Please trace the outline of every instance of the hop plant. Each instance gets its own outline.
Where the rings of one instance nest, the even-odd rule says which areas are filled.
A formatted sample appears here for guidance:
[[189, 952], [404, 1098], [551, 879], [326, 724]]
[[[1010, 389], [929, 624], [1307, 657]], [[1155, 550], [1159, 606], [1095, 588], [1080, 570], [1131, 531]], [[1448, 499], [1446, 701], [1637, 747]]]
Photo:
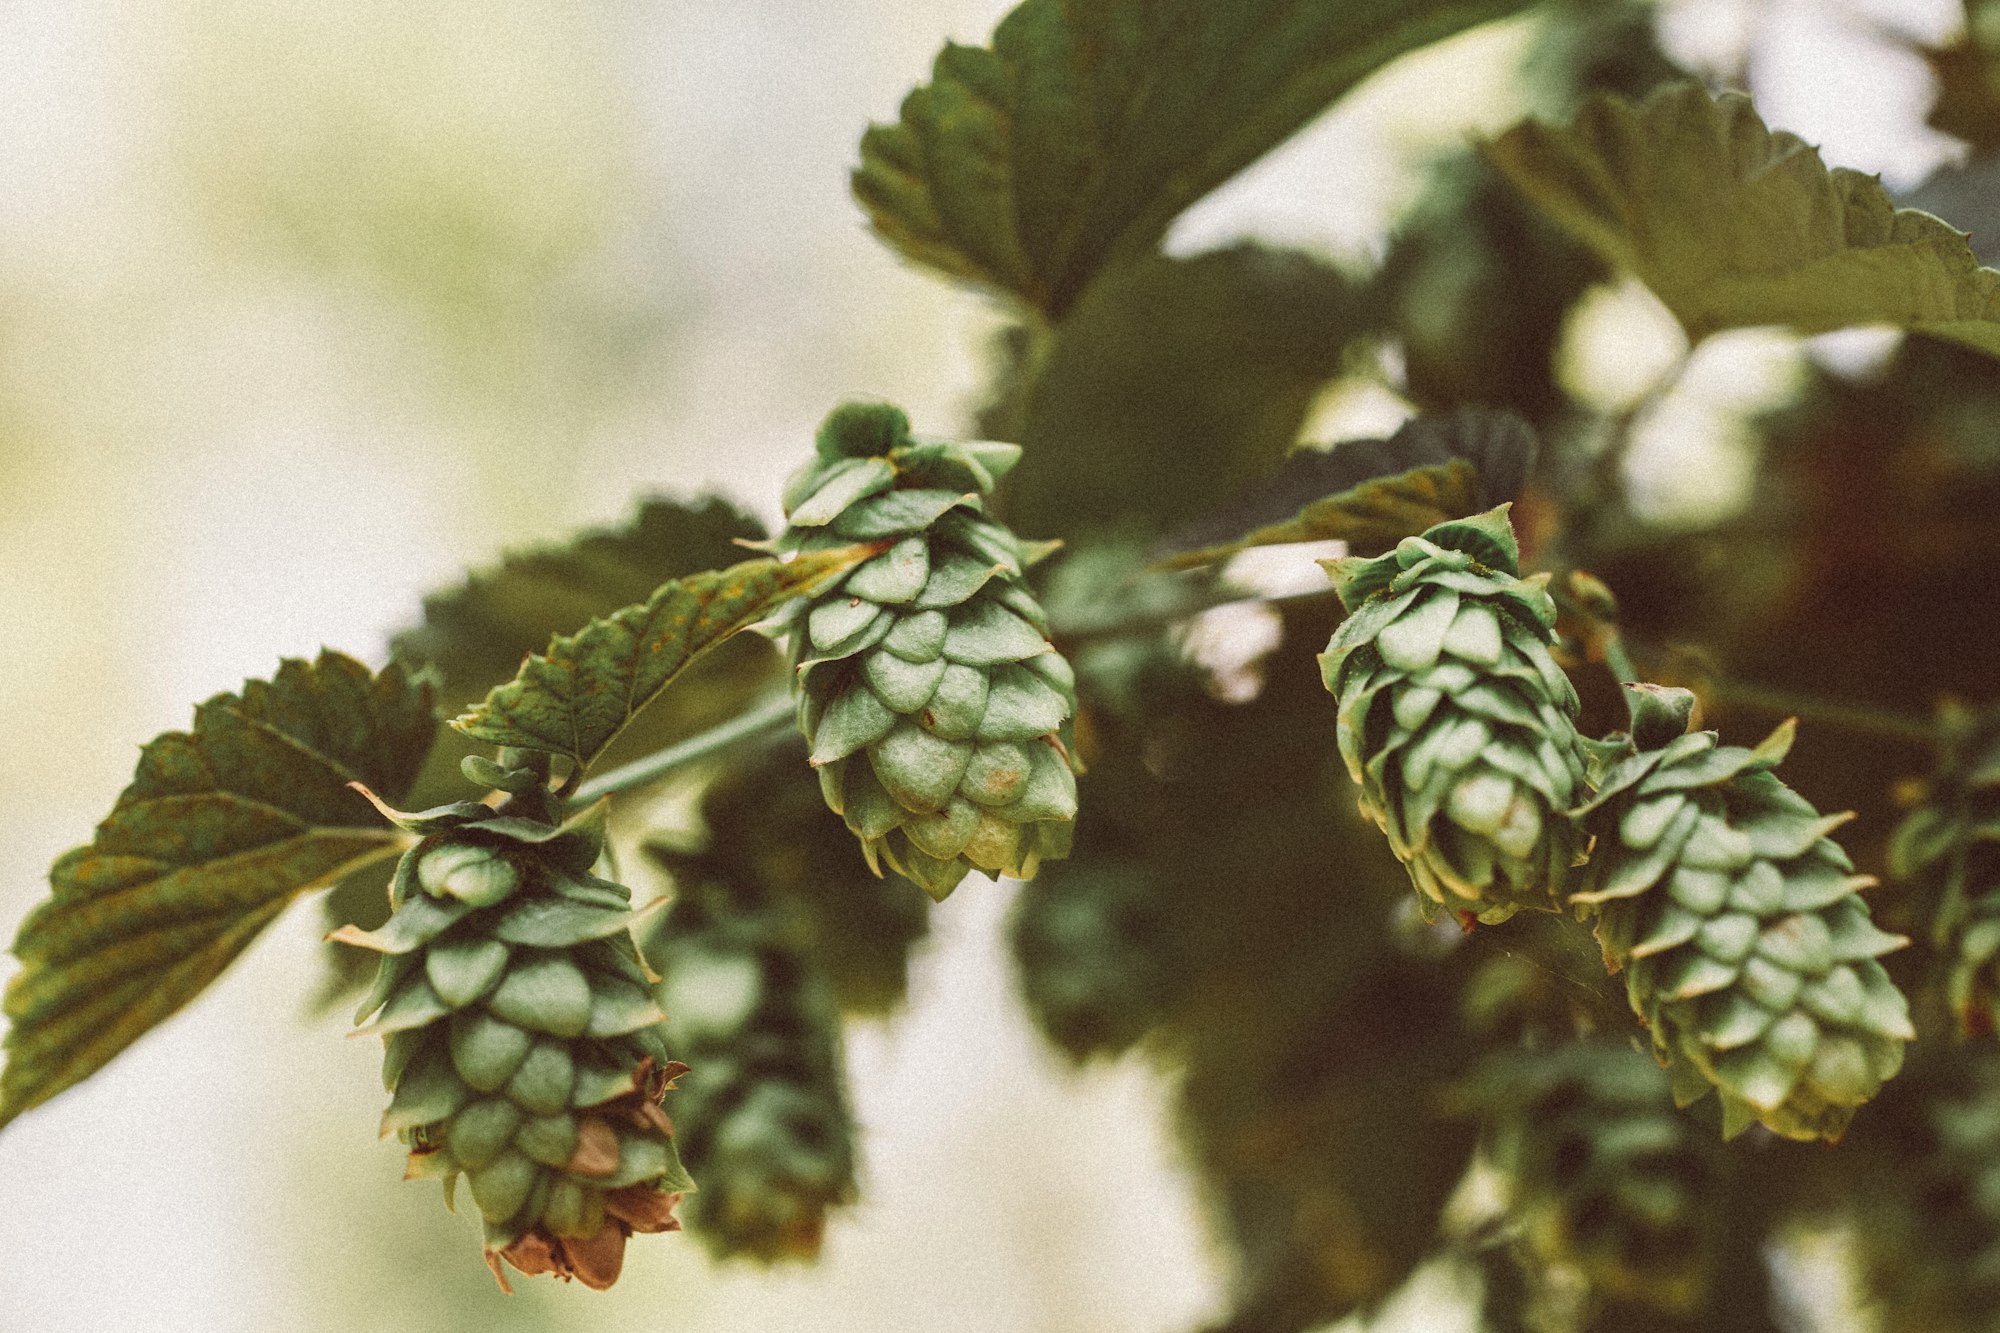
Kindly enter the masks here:
[[1598, 937], [1610, 969], [1625, 968], [1628, 999], [1645, 1024], [1684, 1104], [1714, 1087], [1720, 1094], [1726, 1135], [1758, 1122], [1793, 1139], [1837, 1138], [1859, 1107], [1901, 1066], [1905, 1042], [1914, 1038], [1906, 1001], [1877, 959], [1908, 941], [1875, 928], [1859, 893], [1872, 883], [1827, 836], [1850, 816], [1824, 816], [1771, 773], [1791, 746], [1789, 722], [1755, 749], [1722, 746], [1714, 732], [1684, 733], [1694, 700], [1685, 690], [1634, 686], [1632, 740], [1577, 815], [1595, 840], [1584, 889], [1572, 901], [1598, 917]]
[[1382, 828], [1424, 899], [1427, 913], [1442, 908], [1496, 924], [1524, 908], [1559, 910], [1561, 893], [1582, 841], [1563, 813], [1583, 790], [1583, 756], [1575, 728], [1578, 700], [1570, 681], [1548, 652], [1557, 613], [1541, 581], [1519, 578], [1518, 549], [1503, 505], [1475, 518], [1438, 524], [1380, 557], [1329, 561], [1328, 570], [1349, 613], [1320, 658], [1324, 682], [1339, 701], [1338, 742], [1366, 815]]
[[1946, 991], [1963, 1030], [1970, 1035], [1990, 1035], [2000, 1024], [2000, 717], [1981, 724], [1964, 725], [1943, 772], [1923, 801], [1898, 827], [1888, 850], [1889, 869], [1896, 879], [1924, 885], [1934, 895], [1934, 939], [1947, 962]]
[[827, 803], [859, 838], [872, 866], [878, 857], [940, 899], [974, 868], [1028, 879], [1043, 859], [1067, 855], [1077, 805], [1074, 762], [1065, 736], [1075, 709], [1074, 674], [1048, 641], [1046, 617], [1024, 578], [1025, 568], [1050, 549], [1023, 542], [984, 512], [985, 499], [1019, 457], [1018, 445], [914, 440], [903, 412], [888, 406], [847, 405], [835, 411], [818, 432], [816, 457], [787, 484], [785, 549], [807, 551], [877, 541], [884, 551], [808, 602], [796, 622], [792, 653], [800, 677], [799, 718]]
[[617, 1280], [629, 1234], [679, 1229], [673, 1206], [694, 1185], [682, 1168], [661, 1098], [686, 1067], [669, 1060], [650, 979], [628, 930], [634, 919], [627, 888], [590, 874], [604, 846], [603, 805], [558, 825], [539, 774], [532, 769], [495, 770], [486, 773], [515, 792], [497, 811], [469, 802], [413, 815], [384, 813], [421, 839], [400, 860], [389, 889], [394, 913], [374, 932], [347, 927], [332, 938], [384, 954], [374, 986], [356, 1017], [386, 1039], [384, 1080], [393, 1097], [381, 1124], [410, 1146], [408, 1178], [441, 1178], [450, 1203], [462, 1172], [483, 1220], [486, 1259], [504, 1290], [508, 1285], [500, 1260], [527, 1274], [548, 1273], [602, 1290]]
[[1695, 1123], [1675, 1111], [1664, 1074], [1650, 1060], [1625, 1046], [1600, 1041], [1569, 1044], [1541, 1051], [1516, 1051], [1492, 1059], [1470, 1088], [1487, 1117], [1487, 1152], [1515, 1184], [1511, 1211], [1522, 1225], [1526, 1246], [1541, 1264], [1574, 1264], [1596, 1293], [1665, 1310], [1686, 1310], [1699, 1299], [1719, 1236], [1712, 1201], [1720, 1151]]

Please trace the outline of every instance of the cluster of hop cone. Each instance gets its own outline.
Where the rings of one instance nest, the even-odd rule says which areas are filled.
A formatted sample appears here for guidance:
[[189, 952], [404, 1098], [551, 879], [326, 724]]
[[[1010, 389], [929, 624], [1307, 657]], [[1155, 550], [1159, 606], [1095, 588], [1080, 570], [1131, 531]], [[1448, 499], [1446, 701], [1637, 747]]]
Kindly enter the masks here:
[[[1691, 695], [1634, 686], [1631, 731], [1600, 742], [1578, 735], [1578, 696], [1551, 652], [1557, 611], [1542, 579], [1524, 579], [1505, 507], [1412, 536], [1384, 555], [1329, 563], [1348, 614], [1320, 661], [1337, 703], [1339, 753], [1430, 911], [1493, 924], [1532, 908], [1589, 917], [1682, 1100], [1719, 1091], [1728, 1133], [1758, 1122], [1789, 1138], [1833, 1137], [1899, 1066], [1912, 1031], [1905, 1001], [1877, 959], [1904, 941], [1872, 926], [1851, 863], [1828, 836], [1837, 826], [1775, 777], [1790, 730], [1748, 750], [1688, 729]], [[601, 807], [564, 820], [541, 769], [479, 762], [473, 776], [505, 797], [391, 818], [419, 838], [394, 875], [388, 924], [338, 937], [384, 954], [362, 1017], [387, 1039], [385, 1128], [410, 1144], [410, 1176], [467, 1181], [484, 1223], [489, 1264], [609, 1286], [631, 1233], [675, 1229], [674, 1204], [691, 1188], [661, 1098], [682, 1071], [663, 1041], [652, 973], [633, 945], [630, 892], [592, 873], [604, 846]], [[796, 607], [790, 631], [800, 722], [827, 803], [857, 836], [870, 866], [886, 865], [942, 899], [972, 870], [1029, 878], [1042, 860], [1066, 856], [1077, 809], [1076, 684], [1026, 576], [1048, 547], [1022, 541], [986, 510], [1018, 447], [917, 439], [895, 408], [848, 406], [822, 427], [815, 456], [787, 487], [783, 552], [870, 544], [875, 554]]]

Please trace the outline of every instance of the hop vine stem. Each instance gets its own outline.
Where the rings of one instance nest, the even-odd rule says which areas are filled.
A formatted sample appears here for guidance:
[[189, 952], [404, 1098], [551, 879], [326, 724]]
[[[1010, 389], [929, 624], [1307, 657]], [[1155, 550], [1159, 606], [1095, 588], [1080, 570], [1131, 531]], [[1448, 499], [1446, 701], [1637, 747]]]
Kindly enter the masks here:
[[775, 729], [793, 719], [796, 707], [788, 692], [769, 697], [732, 718], [694, 736], [599, 775], [579, 785], [571, 798], [573, 803], [581, 805], [658, 780], [761, 733]]
[[[1945, 728], [1927, 720], [1850, 701], [1796, 693], [1740, 680], [1716, 677], [1703, 683], [1702, 693], [1720, 703], [1798, 717], [1806, 722], [1923, 745], [1940, 744], [1946, 739]], [[796, 708], [788, 694], [777, 694], [704, 732], [580, 783], [568, 799], [577, 806], [655, 782], [742, 742], [791, 722]], [[1332, 589], [1265, 599], [1230, 596], [1206, 606], [1164, 612], [1148, 611], [1128, 618], [1095, 621], [1066, 632], [1059, 626], [1054, 636], [1066, 645], [1163, 631], [1215, 606], [1259, 599], [1277, 607], [1332, 598]], [[1598, 641], [1604, 667], [1623, 684], [1644, 679], [1622, 634], [1613, 629]]]

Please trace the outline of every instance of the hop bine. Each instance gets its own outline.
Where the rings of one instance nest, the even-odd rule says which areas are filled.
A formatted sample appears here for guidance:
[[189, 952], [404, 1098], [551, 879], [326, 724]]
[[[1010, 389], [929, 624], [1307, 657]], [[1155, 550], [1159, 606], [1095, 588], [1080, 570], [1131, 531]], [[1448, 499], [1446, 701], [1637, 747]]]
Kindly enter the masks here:
[[1908, 941], [1875, 928], [1859, 891], [1873, 884], [1827, 836], [1850, 816], [1823, 816], [1772, 773], [1791, 745], [1789, 722], [1754, 750], [1721, 745], [1713, 731], [1684, 734], [1694, 698], [1685, 690], [1630, 686], [1634, 730], [1577, 814], [1594, 841], [1585, 888], [1572, 901], [1596, 918], [1607, 967], [1626, 972], [1628, 999], [1646, 1025], [1683, 1105], [1715, 1088], [1721, 1097], [1725, 1134], [1734, 1135], [1755, 1121], [1790, 1139], [1838, 1138], [1852, 1116], [1901, 1066], [1905, 1043], [1914, 1037], [1906, 1001], [1877, 959]]
[[785, 497], [789, 523], [780, 548], [802, 552], [872, 540], [887, 549], [805, 604], [794, 628], [793, 659], [799, 673], [799, 719], [828, 804], [860, 839], [872, 866], [878, 857], [940, 899], [974, 868], [1028, 879], [1043, 859], [1067, 856], [1077, 806], [1074, 762], [1068, 733], [1075, 706], [1073, 672], [1047, 640], [1047, 619], [1025, 580], [1024, 569], [1053, 548], [1024, 542], [984, 513], [986, 498], [1020, 455], [1014, 444], [917, 441], [899, 409], [850, 404], [834, 411], [818, 433], [816, 457], [789, 482]]
[[1583, 755], [1574, 725], [1579, 703], [1569, 680], [1548, 652], [1556, 611], [1541, 581], [1519, 578], [1518, 549], [1503, 505], [1479, 517], [1440, 524], [1377, 558], [1328, 561], [1329, 572], [1349, 613], [1320, 658], [1324, 682], [1339, 702], [1338, 747], [1360, 791], [1360, 809], [1383, 829], [1432, 913], [1441, 908], [1496, 924], [1524, 908], [1560, 911], [1562, 889], [1582, 842], [1564, 813], [1583, 790]]
[[632, 941], [629, 890], [591, 874], [604, 842], [602, 804], [565, 823], [555, 822], [541, 772], [469, 760], [467, 768], [515, 793], [496, 810], [469, 802], [411, 815], [383, 812], [421, 840], [401, 859], [391, 883], [392, 916], [374, 932], [347, 926], [331, 938], [383, 953], [376, 982], [356, 1018], [386, 1038], [384, 1082], [393, 1095], [381, 1127], [410, 1145], [408, 1178], [441, 1178], [449, 1204], [463, 1173], [484, 1222], [486, 1260], [505, 1290], [501, 1259], [526, 1274], [549, 1273], [603, 1290], [617, 1279], [629, 1234], [679, 1229], [672, 1208], [694, 1185], [682, 1168], [661, 1097], [685, 1067], [668, 1059], [650, 979]]

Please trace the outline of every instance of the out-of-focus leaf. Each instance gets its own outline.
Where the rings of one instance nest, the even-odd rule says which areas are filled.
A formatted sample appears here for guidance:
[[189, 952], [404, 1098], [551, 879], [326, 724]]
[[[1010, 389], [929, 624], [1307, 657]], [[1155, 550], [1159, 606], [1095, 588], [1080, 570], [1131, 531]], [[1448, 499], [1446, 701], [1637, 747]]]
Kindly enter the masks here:
[[2000, 355], [2000, 273], [1980, 268], [1963, 234], [1925, 213], [1896, 209], [1876, 177], [1825, 166], [1816, 151], [1793, 135], [1767, 130], [1748, 99], [1734, 93], [1714, 97], [1698, 86], [1676, 84], [1637, 104], [1608, 95], [1592, 99], [1564, 129], [1529, 121], [1510, 130], [1486, 148], [1491, 160], [1548, 215], [1613, 263], [1632, 271], [1676, 314], [1693, 339], [1734, 327], [1782, 324], [1810, 333], [1866, 324], [1894, 324]]
[[936, 60], [932, 81], [906, 98], [898, 123], [870, 127], [852, 185], [878, 232], [907, 257], [953, 275], [1010, 292], [1052, 317], [1066, 312], [1098, 271], [1149, 253], [1177, 214], [1293, 133], [1312, 116], [1391, 59], [1466, 28], [1523, 9], [1527, 0], [1239, 0], [1026, 0], [1001, 21], [988, 48], [948, 45]]
[[489, 743], [566, 755], [581, 770], [597, 758], [633, 717], [699, 655], [881, 550], [880, 543], [801, 555], [788, 561], [757, 560], [664, 583], [645, 601], [591, 622], [574, 635], [555, 637], [545, 653], [529, 657], [514, 680], [500, 686], [451, 725], [461, 733]]
[[1432, 408], [1477, 404], [1508, 407], [1541, 424], [1559, 419], [1568, 402], [1555, 380], [1555, 359], [1571, 308], [1586, 289], [1607, 275], [1603, 260], [1544, 217], [1480, 155], [1470, 153], [1440, 166], [1410, 214], [1400, 222], [1376, 282], [1387, 323], [1403, 349], [1406, 393], [1418, 404]]
[[1932, 128], [1967, 141], [1979, 155], [2000, 149], [2000, 52], [1994, 51], [1995, 39], [2000, 37], [2000, 7], [1991, 0], [1964, 0], [1965, 31], [1952, 41], [1940, 47], [1912, 44], [1929, 66], [1936, 83], [1936, 96], [1927, 119]]
[[[1474, 1046], [1457, 1018], [1453, 960], [1407, 957], [1391, 927], [1391, 905], [1407, 897], [1406, 880], [1384, 843], [1356, 815], [1352, 784], [1312, 733], [1332, 726], [1308, 653], [1279, 652], [1255, 701], [1236, 706], [1210, 696], [1193, 666], [1157, 651], [1107, 700], [1088, 658], [1079, 658], [1080, 740], [1089, 735], [1090, 770], [1079, 780], [1084, 816], [1071, 859], [1049, 866], [1021, 892], [1013, 944], [1029, 1008], [1044, 1031], [1079, 1060], [1143, 1041], [1183, 1078], [1179, 1114], [1192, 1156], [1238, 1253], [1236, 1330], [1301, 1330], [1381, 1299], [1431, 1252], [1440, 1208], [1469, 1160], [1473, 1129], [1448, 1117], [1438, 1088], [1467, 1071]], [[1320, 641], [1331, 628], [1330, 607], [1289, 607], [1286, 636], [1299, 643]]]
[[1354, 554], [1374, 554], [1447, 519], [1466, 517], [1519, 498], [1532, 467], [1536, 446], [1531, 428], [1511, 414], [1464, 408], [1454, 413], [1415, 418], [1388, 440], [1350, 440], [1325, 451], [1298, 450], [1275, 474], [1245, 491], [1215, 514], [1176, 533], [1172, 545], [1187, 547], [1164, 560], [1165, 568], [1187, 568], [1219, 560], [1252, 546], [1343, 539]]
[[545, 647], [553, 636], [649, 596], [662, 582], [730, 564], [743, 555], [738, 542], [760, 540], [767, 535], [760, 523], [725, 500], [711, 496], [690, 502], [658, 497], [646, 500], [626, 524], [584, 531], [566, 544], [509, 553], [497, 568], [474, 572], [462, 585], [424, 598], [424, 623], [398, 635], [392, 644], [399, 657], [432, 665], [442, 675], [445, 698], [471, 698], [514, 676], [523, 658]]
[[[2000, 153], [1988, 153], [1963, 163], [1942, 166], [1913, 190], [1899, 196], [1901, 205], [1932, 214], [1968, 233], [1975, 256], [1988, 268], [2000, 259]], [[1996, 130], [2000, 130], [2000, 118], [1996, 118]]]
[[248, 681], [240, 695], [219, 694], [197, 708], [193, 732], [163, 734], [144, 748], [137, 772], [90, 844], [60, 857], [51, 871], [52, 896], [29, 913], [13, 946], [24, 966], [6, 988], [8, 1064], [0, 1078], [0, 1125], [86, 1077], [198, 993], [296, 896], [400, 851], [404, 841], [349, 784], [360, 781], [391, 801], [407, 791], [437, 732], [430, 684], [394, 664], [376, 676], [354, 660], [327, 650], [315, 663], [288, 659], [271, 682]]
[[1298, 253], [1242, 246], [1183, 260], [1151, 258], [1109, 275], [1091, 289], [1046, 349], [1015, 423], [1026, 453], [1007, 483], [1008, 516], [1022, 531], [1071, 538], [1095, 528], [1128, 527], [1149, 535], [1191, 517], [1277, 466], [1295, 441], [1317, 392], [1340, 369], [1342, 348], [1358, 322], [1355, 292], [1334, 269]]
[[1886, 1333], [1927, 1333], [1931, 1330], [1991, 1330], [2000, 1300], [2000, 1054], [1989, 1040], [1950, 1046], [1932, 1054], [1887, 1089], [1876, 1117], [1858, 1119], [1854, 1134], [1840, 1146], [1846, 1168], [1836, 1181], [1852, 1207], [1859, 1274]]

